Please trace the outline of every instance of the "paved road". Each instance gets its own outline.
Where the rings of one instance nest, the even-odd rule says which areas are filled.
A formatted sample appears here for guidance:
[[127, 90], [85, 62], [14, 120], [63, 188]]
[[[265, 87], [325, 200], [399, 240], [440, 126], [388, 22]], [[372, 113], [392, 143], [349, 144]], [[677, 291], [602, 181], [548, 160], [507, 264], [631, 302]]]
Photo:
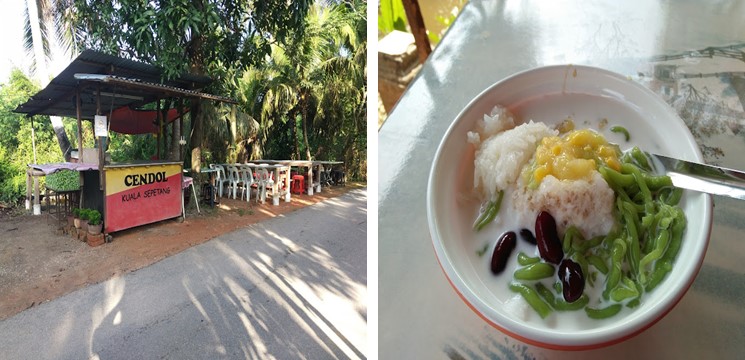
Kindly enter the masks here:
[[263, 359], [364, 359], [367, 350], [366, 255], [366, 190], [354, 190], [342, 196], [224, 235], [140, 270], [75, 292], [23, 312], [0, 323], [0, 359], [201, 359], [240, 358]]

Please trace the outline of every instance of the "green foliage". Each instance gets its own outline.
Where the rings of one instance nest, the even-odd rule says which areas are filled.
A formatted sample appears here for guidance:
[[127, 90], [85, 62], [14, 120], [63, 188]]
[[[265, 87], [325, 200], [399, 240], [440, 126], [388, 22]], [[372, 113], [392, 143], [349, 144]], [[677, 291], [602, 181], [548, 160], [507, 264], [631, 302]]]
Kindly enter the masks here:
[[[57, 13], [62, 14], [63, 21], [74, 25], [78, 32], [80, 48], [89, 48], [149, 62], [163, 69], [165, 78], [174, 78], [184, 73], [210, 76], [214, 81], [205, 91], [217, 94], [231, 96], [235, 94], [236, 82], [247, 65], [261, 65], [271, 50], [271, 44], [286, 44], [303, 35], [304, 18], [313, 0], [222, 1], [218, 0], [198, 0], [105, 2], [94, 0], [68, 0], [58, 2]], [[189, 141], [187, 154], [200, 154], [205, 145], [203, 117], [200, 110], [206, 101], [195, 101], [191, 104]], [[189, 159], [193, 166], [200, 166], [200, 159]], [[224, 151], [213, 147], [210, 152]]]
[[15, 203], [23, 196], [25, 189], [25, 178], [22, 183], [18, 181], [17, 174], [24, 174], [23, 169], [15, 165], [10, 159], [5, 148], [0, 148], [0, 202], [7, 203]]
[[249, 113], [253, 114], [259, 125], [258, 135], [251, 152], [251, 158], [307, 158], [346, 161], [351, 178], [358, 179], [364, 178], [366, 135], [365, 119], [366, 115], [366, 2], [356, 1], [351, 3], [326, 6], [315, 4], [309, 13], [304, 28], [304, 35], [286, 47], [273, 46], [271, 56], [263, 67], [247, 69], [238, 84], [240, 99], [245, 102]]
[[98, 210], [94, 209], [84, 209], [87, 210], [87, 214], [88, 224], [91, 225], [97, 225], [101, 224], [102, 216], [100, 212]]
[[[427, 31], [428, 38], [432, 44], [437, 44], [459, 13], [461, 8], [467, 3], [467, 0], [450, 0], [423, 5], [430, 8], [435, 8], [437, 12], [434, 19], [438, 24], [430, 22], [431, 19], [425, 19], [425, 23], [432, 25], [431, 28], [438, 29], [433, 31], [429, 28]], [[378, 26], [379, 36], [381, 37], [395, 30], [409, 32], [405, 10], [401, 0], [381, 0], [378, 15]]]
[[[77, 130], [78, 132], [77, 120], [72, 118], [63, 118], [63, 123], [65, 130], [65, 132], [69, 135], [69, 139], [73, 148], [78, 148]], [[90, 121], [82, 121], [83, 144], [83, 148], [92, 148], [95, 143], [95, 139], [93, 133], [93, 129]]]
[[406, 14], [401, 0], [381, 0], [380, 3], [378, 18], [378, 31], [384, 34], [390, 33], [394, 30], [407, 31], [407, 23]]
[[89, 218], [90, 213], [90, 209], [85, 208], [81, 208], [79, 212], [79, 219], [82, 220], [88, 220]]
[[[171, 78], [185, 72], [208, 75], [216, 81], [203, 91], [235, 97], [241, 103], [237, 107], [203, 101], [184, 120], [182, 132], [189, 135], [184, 155], [187, 163], [192, 163], [190, 148], [200, 148], [201, 162], [230, 162], [261, 158], [304, 158], [308, 155], [316, 159], [343, 160], [355, 168], [349, 173], [352, 178], [364, 178], [366, 136], [366, 16], [367, 2], [359, 0], [345, 1], [295, 1], [273, 0], [256, 2], [205, 0], [103, 2], [90, 0], [59, 1], [57, 11], [69, 28], [78, 29], [78, 47], [95, 49], [152, 63], [164, 69], [167, 78]], [[148, 159], [156, 152], [155, 137], [112, 134], [109, 150], [113, 161]], [[76, 135], [75, 121], [64, 123], [68, 134]], [[87, 142], [93, 136], [84, 135]]]
[[209, 162], [222, 162], [226, 158], [232, 143], [231, 140], [230, 123], [226, 117], [229, 107], [221, 105], [215, 106], [212, 102], [203, 103], [202, 110], [203, 120], [205, 125], [204, 132], [204, 138], [203, 143], [208, 150], [204, 152], [205, 160]]
[[46, 176], [46, 184], [47, 188], [57, 191], [71, 191], [80, 189], [80, 175], [77, 171], [69, 170], [62, 170], [57, 172], [50, 174]]
[[17, 139], [18, 145], [15, 152], [14, 162], [19, 165], [24, 166], [35, 163], [42, 164], [46, 163], [59, 162], [64, 160], [58, 145], [57, 140], [48, 117], [44, 116], [36, 116], [34, 122], [34, 129], [33, 134], [35, 139], [36, 157], [34, 161], [34, 145], [32, 142], [32, 132], [31, 123], [28, 119], [24, 119], [24, 123], [17, 134]]
[[427, 29], [427, 34], [429, 39], [433, 44], [437, 44], [445, 33], [449, 27], [457, 17], [459, 13], [461, 8], [466, 4], [466, 0], [457, 0], [452, 2], [454, 6], [451, 9], [449, 13], [443, 13], [443, 15], [436, 15], [436, 21], [443, 26], [440, 32], [433, 32]]
[[22, 124], [29, 122], [24, 115], [12, 112], [17, 106], [28, 100], [30, 96], [39, 90], [18, 68], [12, 70], [8, 82], [0, 86], [0, 147], [7, 149], [15, 149], [19, 143], [17, 136]]
[[109, 139], [109, 151], [112, 162], [120, 162], [138, 160], [149, 160], [153, 155], [157, 154], [157, 150], [156, 146], [157, 138], [153, 135], [149, 134], [145, 135], [138, 135], [120, 134], [111, 132]]
[[[95, 209], [83, 208], [81, 209], [77, 209], [79, 214], [79, 220], [87, 220], [89, 224], [95, 225], [100, 224], [102, 216], [100, 212]], [[73, 213], [74, 216], [74, 210]]]
[[[305, 14], [312, 1], [308, 0], [220, 1], [216, 0], [134, 1], [123, 1], [111, 2], [92, 0], [72, 0], [74, 11], [65, 14], [64, 20], [74, 24], [81, 31], [79, 47], [99, 49], [109, 53], [119, 54], [149, 61], [163, 68], [168, 78], [173, 78], [185, 72], [229, 75], [240, 64], [259, 64], [269, 51], [270, 43], [283, 43], [293, 36], [302, 36], [302, 31], [294, 31], [302, 27]], [[230, 85], [229, 77], [218, 76], [217, 86]], [[68, 6], [60, 5], [57, 12], [63, 13]]]
[[[35, 116], [33, 123], [33, 136], [35, 143], [36, 161], [34, 157], [34, 145], [32, 141], [32, 120], [23, 115], [11, 112], [18, 106], [39, 90], [20, 70], [14, 68], [7, 83], [0, 86], [0, 202], [16, 203], [24, 196], [26, 188], [26, 177], [25, 172], [28, 164], [58, 162], [63, 160], [57, 141], [48, 117], [44, 116]], [[41, 177], [40, 182], [42, 187], [44, 184], [45, 178]]]
[[80, 219], [82, 209], [78, 208], [73, 208], [72, 212], [74, 217]]

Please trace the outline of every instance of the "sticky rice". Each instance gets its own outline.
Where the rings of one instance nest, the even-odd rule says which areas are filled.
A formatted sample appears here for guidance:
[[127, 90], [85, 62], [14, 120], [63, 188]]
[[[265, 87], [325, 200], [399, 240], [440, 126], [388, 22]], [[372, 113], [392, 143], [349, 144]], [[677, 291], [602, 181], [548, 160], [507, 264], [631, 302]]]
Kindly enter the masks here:
[[[485, 116], [484, 121], [477, 127], [476, 132], [469, 132], [467, 140], [476, 146], [474, 181], [474, 188], [489, 199], [494, 200], [500, 190], [513, 189], [523, 166], [532, 158], [538, 143], [543, 137], [557, 135], [558, 131], [549, 128], [543, 123], [537, 123], [531, 122], [512, 128], [513, 117], [507, 110], [500, 108], [498, 112], [493, 111], [494, 117]], [[504, 131], [498, 129], [510, 129]]]
[[467, 134], [468, 141], [478, 148], [480, 145], [482, 138], [487, 139], [492, 136], [503, 131], [514, 128], [514, 116], [506, 109], [499, 106], [495, 106], [488, 115], [484, 114], [483, 119], [478, 120], [473, 131], [469, 131]]
[[513, 193], [513, 205], [517, 211], [525, 211], [536, 214], [543, 210], [548, 211], [556, 220], [558, 232], [563, 234], [570, 225], [576, 226], [585, 238], [589, 238], [609, 233], [614, 223], [613, 210], [615, 199], [614, 191], [610, 188], [599, 172], [595, 171], [589, 180], [559, 180], [551, 175], [546, 176], [536, 189], [530, 189], [523, 182], [522, 176], [518, 183], [518, 188]]
[[545, 177], [536, 188], [527, 186], [521, 174], [530, 164], [539, 143], [545, 137], [558, 135], [558, 131], [541, 122], [536, 123], [531, 121], [515, 127], [514, 117], [505, 108], [497, 107], [489, 115], [485, 115], [483, 121], [479, 121], [474, 131], [468, 133], [468, 141], [475, 146], [474, 175], [474, 187], [484, 200], [495, 200], [500, 190], [504, 190], [506, 195], [511, 197], [514, 210], [529, 217], [534, 217], [538, 212], [545, 210], [552, 214], [557, 222], [559, 232], [563, 233], [570, 224], [576, 226], [586, 238], [609, 233], [614, 223], [613, 210], [615, 195], [598, 171], [594, 171], [589, 179], [571, 180], [560, 180], [550, 175]]

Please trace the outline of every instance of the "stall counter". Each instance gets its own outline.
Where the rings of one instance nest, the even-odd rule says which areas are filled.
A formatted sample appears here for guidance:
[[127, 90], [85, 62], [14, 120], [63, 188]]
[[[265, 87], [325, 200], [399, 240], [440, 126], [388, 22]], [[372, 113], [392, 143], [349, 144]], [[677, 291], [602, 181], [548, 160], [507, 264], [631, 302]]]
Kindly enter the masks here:
[[104, 216], [105, 232], [109, 233], [180, 216], [182, 210], [181, 206], [182, 186], [182, 163], [165, 161], [136, 162], [109, 164], [104, 166]]

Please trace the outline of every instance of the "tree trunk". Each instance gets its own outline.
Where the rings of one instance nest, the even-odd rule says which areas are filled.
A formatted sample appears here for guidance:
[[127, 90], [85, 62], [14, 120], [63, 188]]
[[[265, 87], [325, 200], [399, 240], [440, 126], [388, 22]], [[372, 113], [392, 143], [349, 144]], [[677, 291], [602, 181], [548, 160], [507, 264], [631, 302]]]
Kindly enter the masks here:
[[174, 161], [179, 161], [179, 148], [180, 134], [181, 130], [179, 124], [179, 120], [174, 120], [171, 124], [171, 142], [169, 152], [169, 160]]
[[254, 141], [251, 147], [250, 156], [249, 160], [256, 160], [264, 158], [264, 148], [267, 140], [266, 121], [267, 121], [263, 116], [258, 126], [258, 130]]
[[296, 130], [297, 124], [297, 114], [295, 110], [293, 110], [290, 114], [292, 130], [292, 135], [294, 146], [294, 155], [295, 155], [294, 159], [300, 160], [299, 141], [297, 134], [297, 128]]
[[40, 82], [43, 89], [48, 82], [48, 76], [46, 64], [46, 57], [44, 52], [42, 35], [41, 30], [41, 20], [36, 0], [27, 0], [26, 2], [31, 30], [32, 38], [32, 43], [34, 51], [35, 71], [35, 75]]
[[173, 161], [180, 161], [180, 151], [181, 125], [183, 114], [182, 100], [180, 98], [176, 104], [179, 114], [179, 118], [171, 123], [172, 132], [171, 133], [172, 137], [171, 142], [170, 154], [169, 159]]
[[162, 100], [158, 99], [156, 105], [156, 123], [157, 127], [156, 142], [156, 154], [157, 160], [161, 160], [161, 150], [162, 128], [162, 120], [161, 101]]
[[[191, 161], [191, 170], [199, 172], [201, 169], [201, 149], [204, 136], [203, 121], [203, 117], [201, 113], [203, 99], [199, 98], [195, 98], [191, 100], [190, 114], [191, 120], [191, 135], [190, 139]], [[197, 75], [204, 75], [204, 58], [201, 56], [204, 39], [203, 35], [195, 35], [185, 49], [185, 53], [190, 65], [190, 73]], [[203, 7], [203, 3], [197, 1], [195, 5]]]
[[303, 101], [302, 105], [303, 111], [303, 117], [302, 121], [303, 129], [303, 137], [305, 148], [306, 156], [308, 161], [312, 160], [310, 151], [309, 147], [307, 127], [308, 117], [308, 106], [304, 94], [302, 102]]
[[202, 99], [193, 99], [191, 102], [190, 113], [192, 128], [190, 141], [191, 161], [191, 170], [198, 172], [201, 170], [201, 147], [203, 139], [203, 127], [202, 125], [203, 121], [201, 113]]
[[[44, 52], [41, 28], [41, 19], [36, 0], [27, 0], [26, 3], [28, 11], [32, 37], [32, 42], [34, 50], [35, 65], [35, 74], [43, 89], [49, 82], [49, 77], [46, 64], [46, 56]], [[70, 161], [71, 151], [71, 145], [64, 129], [61, 117], [55, 116], [50, 116], [50, 120], [56, 136], [65, 161]]]
[[238, 141], [239, 143], [238, 136], [238, 111], [237, 106], [234, 104], [230, 106], [230, 110], [228, 118], [230, 131], [230, 137], [231, 135], [230, 143], [234, 149], [234, 154], [231, 155], [235, 157], [235, 161], [239, 163], [238, 154]]
[[71, 153], [72, 149], [70, 141], [66, 134], [62, 120], [62, 118], [58, 116], [50, 116], [50, 121], [56, 136], [65, 161], [69, 162], [71, 157]]
[[160, 160], [172, 160], [172, 152], [173, 142], [169, 143], [169, 140], [172, 140], [173, 136], [173, 130], [169, 138], [168, 127], [168, 113], [173, 103], [173, 99], [170, 98], [162, 100], [162, 108], [160, 105], [160, 100], [159, 102], [158, 111], [160, 111], [160, 119], [159, 130], [160, 136], [162, 140], [162, 149], [161, 156], [159, 156]]

